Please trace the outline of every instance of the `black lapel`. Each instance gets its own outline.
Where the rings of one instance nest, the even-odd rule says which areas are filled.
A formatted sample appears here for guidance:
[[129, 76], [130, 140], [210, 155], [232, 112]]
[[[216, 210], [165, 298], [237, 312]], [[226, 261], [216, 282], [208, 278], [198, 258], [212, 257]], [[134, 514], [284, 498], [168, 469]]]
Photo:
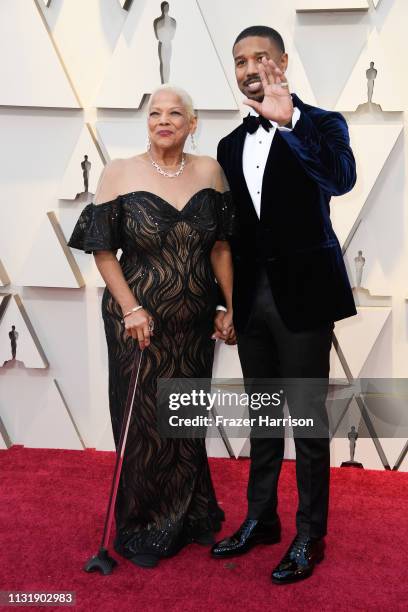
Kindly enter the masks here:
[[280, 162], [279, 149], [280, 151], [282, 143], [281, 140], [282, 138], [278, 129], [276, 129], [270, 148], [267, 159], [263, 176], [262, 183], [260, 214], [260, 220], [262, 221], [265, 215], [265, 207], [271, 200], [271, 194], [273, 190], [273, 179], [279, 176], [279, 171], [277, 172]]
[[257, 214], [250, 194], [248, 188], [243, 171], [243, 150], [247, 132], [242, 124], [237, 132], [236, 140], [234, 166], [234, 171], [237, 181], [239, 192], [242, 196], [241, 201], [248, 202], [247, 211], [254, 221], [259, 222], [259, 219]]
[[[265, 167], [262, 184], [260, 215], [260, 220], [264, 222], [267, 211], [266, 207], [271, 203], [271, 194], [273, 191], [273, 178], [279, 176], [281, 172], [280, 169], [282, 162], [280, 152], [282, 152], [282, 148], [287, 146], [278, 129], [277, 128], [270, 148]], [[291, 94], [294, 106], [298, 107], [301, 112], [307, 112], [304, 104], [296, 94]]]
[[297, 95], [293, 93], [292, 96], [293, 105], [296, 107], [298, 107], [300, 111], [306, 111], [306, 109], [305, 105], [302, 101]]

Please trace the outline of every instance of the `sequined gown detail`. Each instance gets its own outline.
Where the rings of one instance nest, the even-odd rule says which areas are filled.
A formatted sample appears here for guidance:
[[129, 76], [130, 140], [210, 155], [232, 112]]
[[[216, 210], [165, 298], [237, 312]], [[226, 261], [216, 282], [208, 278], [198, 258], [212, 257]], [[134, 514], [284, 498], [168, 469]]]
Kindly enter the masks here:
[[[180, 212], [160, 196], [144, 191], [135, 191], [101, 204], [88, 204], [81, 213], [68, 244], [89, 253], [101, 250], [122, 250], [120, 264], [125, 278], [136, 299], [153, 317], [155, 325], [150, 345], [144, 352], [129, 430], [115, 509], [116, 541], [126, 556], [143, 552], [169, 557], [187, 543], [219, 529], [223, 514], [216, 501], [203, 439], [166, 439], [159, 436], [156, 419], [156, 391], [158, 378], [211, 378], [215, 340], [211, 339], [214, 315], [218, 293], [210, 258], [211, 250], [216, 240], [226, 240], [233, 231], [234, 215], [230, 191], [222, 194], [211, 188], [205, 188], [193, 195]], [[102, 299], [102, 311], [108, 351], [109, 377], [109, 406], [115, 446], [118, 447], [122, 419], [137, 342], [125, 336], [121, 309], [106, 287]]]

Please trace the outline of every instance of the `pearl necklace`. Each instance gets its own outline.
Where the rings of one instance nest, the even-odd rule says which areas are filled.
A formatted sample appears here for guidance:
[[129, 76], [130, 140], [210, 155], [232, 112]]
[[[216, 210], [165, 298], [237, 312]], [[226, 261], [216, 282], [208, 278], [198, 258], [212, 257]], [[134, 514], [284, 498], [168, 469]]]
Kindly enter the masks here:
[[157, 162], [154, 161], [152, 157], [149, 152], [149, 155], [151, 163], [157, 171], [158, 172], [164, 176], [169, 178], [173, 178], [177, 177], [182, 174], [183, 171], [185, 166], [186, 160], [186, 158], [184, 154], [182, 155], [182, 159], [179, 170], [174, 173], [170, 173], [162, 169]]

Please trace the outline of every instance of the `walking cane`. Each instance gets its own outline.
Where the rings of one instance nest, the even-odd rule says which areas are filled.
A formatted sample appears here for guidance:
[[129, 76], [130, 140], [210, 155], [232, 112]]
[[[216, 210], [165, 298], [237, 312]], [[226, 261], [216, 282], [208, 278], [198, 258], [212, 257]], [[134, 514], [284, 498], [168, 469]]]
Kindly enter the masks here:
[[128, 392], [122, 424], [111, 488], [110, 496], [108, 504], [102, 540], [98, 553], [89, 560], [85, 565], [83, 569], [87, 572], [99, 571], [104, 575], [109, 575], [118, 564], [116, 560], [110, 556], [108, 552], [109, 540], [118, 488], [129, 426], [132, 413], [133, 405], [138, 382], [140, 368], [144, 349], [140, 350], [136, 349], [136, 356], [133, 367]]

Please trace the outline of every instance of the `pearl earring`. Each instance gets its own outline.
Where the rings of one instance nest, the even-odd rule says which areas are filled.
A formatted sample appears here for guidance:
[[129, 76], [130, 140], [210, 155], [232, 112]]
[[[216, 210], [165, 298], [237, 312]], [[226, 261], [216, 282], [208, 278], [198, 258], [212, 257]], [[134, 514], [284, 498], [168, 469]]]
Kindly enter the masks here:
[[150, 138], [148, 135], [147, 140], [146, 147], [147, 151], [150, 151], [151, 147], [151, 143]]

